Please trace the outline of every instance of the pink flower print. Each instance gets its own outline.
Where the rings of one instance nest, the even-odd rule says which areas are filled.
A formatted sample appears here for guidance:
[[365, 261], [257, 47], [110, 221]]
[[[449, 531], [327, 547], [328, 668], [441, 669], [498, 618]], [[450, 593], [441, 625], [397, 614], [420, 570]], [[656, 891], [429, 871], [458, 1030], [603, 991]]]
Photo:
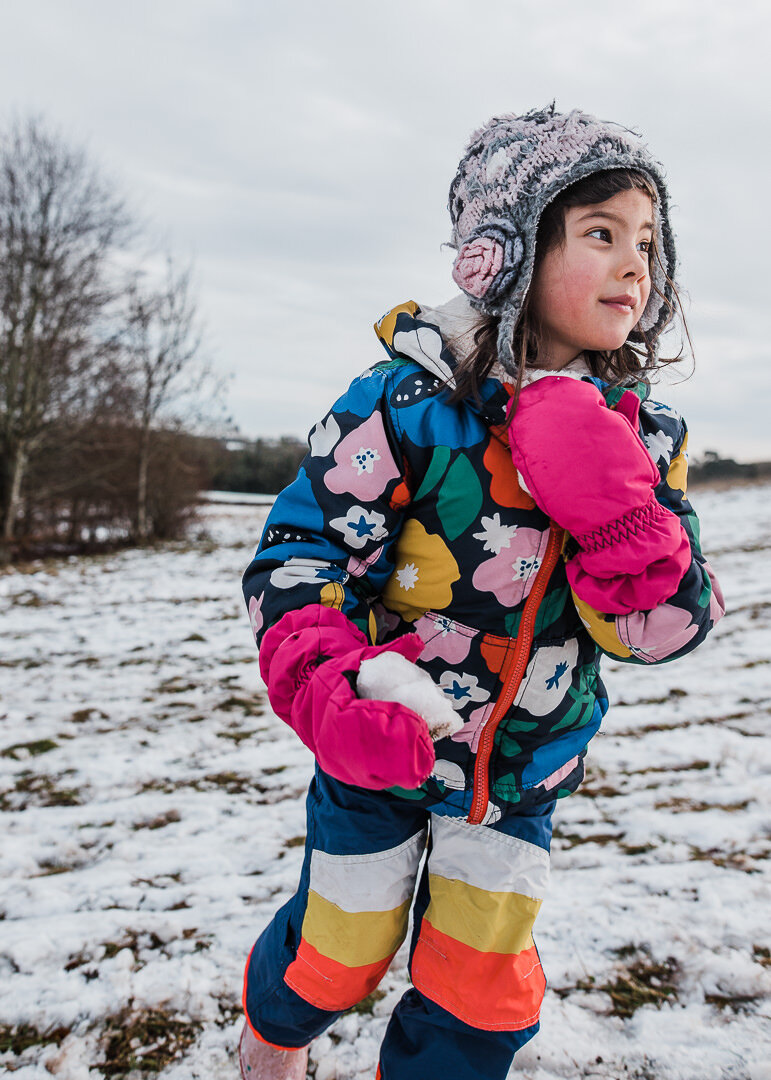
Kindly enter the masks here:
[[471, 752], [476, 754], [484, 725], [492, 713], [495, 702], [488, 703], [472, 711], [468, 719], [461, 730], [451, 736], [452, 741], [470, 744]]
[[712, 587], [712, 592], [710, 598], [710, 605], [709, 614], [713, 624], [718, 622], [722, 618], [725, 613], [725, 602], [722, 589], [709, 563], [705, 560], [704, 569], [710, 580]]
[[402, 621], [397, 613], [389, 611], [383, 604], [375, 603], [371, 609], [375, 616], [377, 631], [377, 641], [381, 641], [389, 634], [398, 629]]
[[424, 662], [440, 658], [453, 665], [460, 665], [469, 654], [472, 638], [478, 633], [466, 627], [460, 627], [454, 621], [443, 616], [431, 617], [424, 615], [415, 624], [416, 631], [426, 644], [420, 658]]
[[560, 768], [545, 778], [538, 787], [547, 790], [551, 790], [564, 779], [576, 768], [579, 760], [577, 756], [571, 759]]
[[636, 612], [626, 616], [617, 617], [616, 622], [620, 640], [640, 659], [650, 662], [664, 659], [680, 649], [697, 633], [698, 628], [688, 611], [664, 602], [649, 612]]
[[495, 593], [504, 606], [512, 607], [522, 601], [529, 593], [546, 549], [548, 534], [537, 530], [520, 527], [511, 538], [510, 547], [504, 547], [492, 558], [480, 564], [474, 572], [472, 583], [477, 590]]
[[348, 493], [364, 503], [373, 501], [381, 495], [390, 481], [400, 476], [389, 449], [381, 414], [376, 412], [342, 439], [336, 447], [334, 453], [335, 466], [324, 476], [327, 489], [336, 494]]
[[452, 272], [452, 276], [457, 285], [466, 293], [476, 298], [484, 297], [503, 264], [504, 249], [501, 244], [489, 237], [480, 237], [462, 245], [455, 260]]
[[349, 559], [346, 569], [353, 577], [360, 577], [364, 575], [371, 565], [375, 563], [380, 556], [383, 550], [383, 544], [373, 550], [364, 560], [352, 555]]
[[264, 597], [264, 593], [262, 593], [258, 601], [254, 596], [250, 597], [248, 608], [250, 622], [253, 634], [256, 640], [257, 636], [263, 625], [264, 620], [261, 609]]

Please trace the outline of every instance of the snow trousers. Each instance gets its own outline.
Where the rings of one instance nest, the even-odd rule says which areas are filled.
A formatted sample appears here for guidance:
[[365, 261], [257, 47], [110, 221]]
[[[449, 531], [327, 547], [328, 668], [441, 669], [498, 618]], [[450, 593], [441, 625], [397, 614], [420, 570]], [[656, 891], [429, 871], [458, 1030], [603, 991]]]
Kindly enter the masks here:
[[385, 1080], [504, 1080], [516, 1051], [536, 1033], [545, 980], [531, 931], [548, 879], [553, 800], [487, 825], [470, 825], [463, 819], [432, 813], [405, 798], [342, 784], [318, 769], [308, 792], [306, 849], [298, 892], [277, 914], [252, 948], [244, 979], [244, 1009], [256, 1037], [281, 1048], [305, 1047], [343, 1013], [364, 1000], [378, 985], [407, 934], [411, 907], [414, 919], [408, 967], [413, 984], [394, 1008], [382, 1044], [377, 1075]]

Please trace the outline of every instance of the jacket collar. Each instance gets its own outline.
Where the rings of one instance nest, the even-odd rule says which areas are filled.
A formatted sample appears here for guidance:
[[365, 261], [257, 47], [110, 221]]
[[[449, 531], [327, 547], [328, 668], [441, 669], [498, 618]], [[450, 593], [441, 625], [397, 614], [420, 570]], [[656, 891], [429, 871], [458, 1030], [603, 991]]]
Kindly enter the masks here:
[[[390, 310], [374, 325], [375, 332], [391, 359], [414, 360], [452, 390], [455, 386], [455, 371], [460, 361], [467, 356], [474, 344], [473, 335], [479, 323], [479, 315], [470, 305], [465, 295], [461, 293], [446, 303], [435, 308], [409, 301]], [[467, 404], [490, 426], [505, 425], [507, 405], [511, 394], [510, 383], [501, 367], [484, 381], [480, 389], [480, 402], [469, 397]], [[630, 391], [642, 402], [649, 396], [648, 382], [636, 381], [625, 387], [614, 387], [591, 375], [581, 360], [575, 360], [563, 374], [592, 381], [606, 398], [609, 406], [615, 407], [624, 393]]]

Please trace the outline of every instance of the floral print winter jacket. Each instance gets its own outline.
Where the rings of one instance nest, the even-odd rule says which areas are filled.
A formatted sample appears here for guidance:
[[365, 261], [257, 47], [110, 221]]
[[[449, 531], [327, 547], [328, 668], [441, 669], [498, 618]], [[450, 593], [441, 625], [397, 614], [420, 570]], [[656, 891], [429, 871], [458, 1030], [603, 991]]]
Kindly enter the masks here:
[[[388, 312], [375, 328], [390, 357], [358, 377], [309, 436], [310, 448], [295, 481], [276, 498], [254, 558], [243, 580], [255, 641], [288, 610], [319, 603], [342, 611], [376, 643], [415, 629], [426, 645], [418, 661], [465, 721], [460, 732], [437, 742], [435, 771], [419, 790], [397, 792], [442, 813], [465, 817], [481, 801], [483, 812], [470, 820], [490, 821], [527, 804], [567, 795], [581, 783], [586, 745], [598, 729], [608, 704], [598, 665], [603, 652], [623, 662], [646, 664], [678, 659], [696, 647], [723, 613], [721, 592], [700, 550], [698, 522], [686, 498], [686, 427], [677, 412], [648, 399], [645, 383], [623, 391], [594, 380], [612, 408], [626, 391], [641, 397], [638, 429], [661, 475], [655, 497], [678, 515], [691, 543], [692, 561], [674, 596], [654, 609], [615, 617], [594, 610], [570, 593], [561, 556], [545, 582], [538, 574], [555, 529], [518, 482], [504, 428], [508, 390], [494, 377], [484, 381], [480, 403], [470, 398], [451, 404], [442, 385], [457, 363], [437, 326], [421, 319], [421, 307], [412, 301]], [[537, 580], [540, 603], [529, 605], [533, 641], [523, 658], [524, 675], [504, 716], [489, 724], [521, 633], [526, 603]]]

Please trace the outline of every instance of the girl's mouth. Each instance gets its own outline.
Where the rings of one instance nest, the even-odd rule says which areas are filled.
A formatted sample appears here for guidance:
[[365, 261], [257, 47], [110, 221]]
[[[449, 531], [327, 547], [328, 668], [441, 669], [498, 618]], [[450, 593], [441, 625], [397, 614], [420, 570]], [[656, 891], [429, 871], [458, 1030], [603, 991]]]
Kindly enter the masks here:
[[603, 300], [602, 303], [606, 306], [613, 308], [623, 314], [630, 314], [633, 310], [633, 306], [629, 304], [620, 302]]

